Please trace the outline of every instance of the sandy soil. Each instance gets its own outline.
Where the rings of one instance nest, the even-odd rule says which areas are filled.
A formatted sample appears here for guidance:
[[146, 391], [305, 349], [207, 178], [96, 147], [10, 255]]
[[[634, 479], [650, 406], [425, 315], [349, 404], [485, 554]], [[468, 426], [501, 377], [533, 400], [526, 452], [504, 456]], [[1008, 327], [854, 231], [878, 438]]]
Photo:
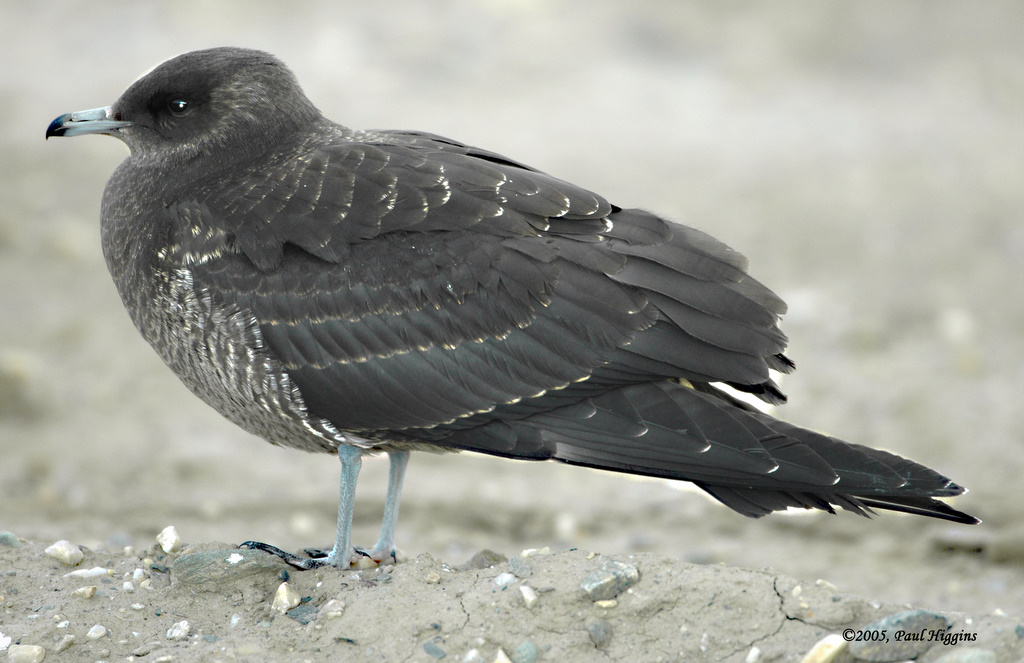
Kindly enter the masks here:
[[[100, 660], [104, 642], [112, 661], [131, 655], [131, 624], [87, 650], [88, 615], [79, 615], [76, 645], [54, 653], [53, 589], [74, 590], [42, 548], [62, 538], [91, 549], [82, 565], [112, 567], [115, 589], [142, 559], [121, 554], [124, 545], [148, 550], [156, 533], [171, 523], [192, 546], [259, 539], [293, 550], [327, 544], [333, 536], [337, 461], [272, 448], [235, 429], [187, 393], [138, 337], [118, 302], [98, 249], [97, 217], [103, 184], [124, 153], [113, 139], [42, 142], [45, 125], [59, 113], [108, 104], [146, 67], [184, 50], [229, 43], [273, 50], [294, 68], [311, 98], [331, 117], [357, 127], [422, 128], [493, 149], [600, 192], [621, 206], [643, 206], [717, 235], [750, 257], [753, 273], [791, 303], [784, 324], [798, 371], [783, 382], [791, 402], [776, 414], [797, 423], [916, 458], [972, 489], [956, 505], [986, 521], [974, 529], [888, 514], [869, 521], [849, 515], [778, 516], [751, 522], [678, 486], [547, 464], [523, 464], [467, 455], [414, 457], [408, 473], [398, 543], [414, 560], [391, 571], [389, 608], [375, 619], [378, 640], [399, 632], [410, 647], [389, 649], [388, 659], [430, 660], [426, 612], [448, 609], [424, 575], [443, 562], [454, 568], [485, 547], [514, 558], [523, 548], [553, 547], [548, 573], [563, 578], [561, 598], [508, 637], [493, 634], [526, 617], [472, 603], [471, 628], [444, 621], [449, 656], [463, 658], [477, 636], [484, 661], [524, 640], [554, 645], [535, 634], [554, 614], [596, 610], [569, 592], [595, 563], [571, 547], [625, 560], [631, 554], [670, 578], [679, 600], [727, 589], [732, 571], [814, 587], [819, 578], [879, 609], [911, 604], [1014, 629], [1024, 616], [1024, 526], [1020, 524], [1022, 410], [1024, 298], [1017, 266], [1024, 257], [1024, 47], [1018, 35], [1024, 11], [1016, 2], [841, 5], [680, 3], [464, 2], [415, 5], [344, 2], [250, 3], [10, 3], [4, 5], [0, 201], [0, 526], [29, 542], [0, 552], [0, 631], [48, 647], [54, 660]], [[163, 600], [202, 626], [170, 654], [180, 661], [218, 655], [203, 635], [219, 635], [239, 659], [248, 651], [220, 617], [239, 612], [255, 630], [279, 580], [275, 572], [237, 580], [219, 594], [183, 588], [161, 572], [148, 570]], [[279, 660], [325, 657], [321, 632], [279, 616], [257, 638]], [[356, 540], [372, 543], [382, 510], [386, 462], [366, 463], [357, 504]], [[797, 660], [830, 625], [762, 653], [762, 660]], [[702, 651], [707, 660], [741, 660], [758, 637], [730, 637], [729, 644]], [[612, 638], [640, 629], [649, 614], [623, 599]], [[622, 649], [610, 657], [668, 661], [691, 651], [679, 640], [677, 650]], [[644, 637], [671, 639], [692, 618], [681, 613]], [[494, 579], [480, 570], [454, 573], [467, 592]], [[1023, 657], [994, 635], [985, 645], [1007, 661]], [[112, 598], [95, 598], [74, 610], [124, 607]], [[169, 624], [151, 617], [144, 638], [161, 639]], [[572, 660], [578, 650], [539, 651], [540, 660]], [[749, 622], [736, 612], [707, 632]], [[860, 627], [874, 617], [857, 613], [847, 622]], [[240, 608], [217, 603], [240, 592]]]

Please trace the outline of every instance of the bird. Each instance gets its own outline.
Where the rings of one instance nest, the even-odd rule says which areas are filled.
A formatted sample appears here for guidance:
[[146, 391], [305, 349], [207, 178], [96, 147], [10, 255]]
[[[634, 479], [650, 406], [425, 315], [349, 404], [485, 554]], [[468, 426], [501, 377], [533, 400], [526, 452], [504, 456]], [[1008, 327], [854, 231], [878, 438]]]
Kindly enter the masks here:
[[[549, 461], [692, 483], [729, 508], [752, 519], [786, 509], [846, 510], [869, 517], [878, 508], [969, 524], [981, 522], [942, 501], [966, 490], [936, 471], [900, 456], [785, 423], [736, 397], [740, 391], [776, 406], [787, 399], [771, 375], [794, 370], [779, 323], [787, 305], [750, 275], [746, 257], [710, 235], [647, 211], [617, 206], [598, 194], [491, 151], [425, 132], [356, 130], [328, 120], [305, 95], [293, 73], [277, 57], [258, 50], [223, 47], [185, 53], [166, 61], [136, 81], [110, 106], [60, 115], [47, 128], [46, 137], [105, 134], [122, 140], [130, 150], [105, 187], [101, 207], [101, 244], [115, 286], [137, 330], [189, 389], [233, 423], [274, 445], [337, 455], [342, 465], [337, 533], [331, 551], [303, 557], [257, 541], [242, 544], [277, 554], [298, 568], [347, 567], [363, 555], [380, 562], [395, 560], [395, 530], [405, 469], [411, 451], [471, 451], [514, 459]], [[352, 505], [362, 457], [386, 453], [391, 470], [380, 537], [371, 550], [352, 549]]]

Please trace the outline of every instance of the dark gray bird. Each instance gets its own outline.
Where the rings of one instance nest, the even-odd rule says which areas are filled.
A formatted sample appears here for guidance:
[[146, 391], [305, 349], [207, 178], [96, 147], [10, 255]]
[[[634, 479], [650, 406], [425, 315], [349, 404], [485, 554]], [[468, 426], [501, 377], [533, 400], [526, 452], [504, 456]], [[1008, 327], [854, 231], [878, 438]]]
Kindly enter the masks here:
[[124, 304], [141, 334], [192, 391], [234, 423], [274, 444], [339, 455], [343, 466], [336, 544], [325, 560], [280, 553], [298, 566], [349, 565], [353, 496], [363, 453], [385, 452], [392, 465], [381, 539], [367, 554], [379, 561], [391, 556], [403, 475], [410, 450], [469, 450], [518, 459], [553, 459], [578, 465], [693, 482], [732, 509], [752, 518], [792, 507], [833, 510], [833, 505], [867, 516], [875, 507], [967, 523], [979, 521], [934, 498], [959, 495], [965, 490], [929, 468], [897, 456], [802, 429], [757, 411], [714, 386], [724, 383], [774, 404], [786, 400], [768, 373], [792, 369], [777, 322], [785, 303], [747, 274], [745, 257], [702, 232], [637, 209], [621, 209], [598, 195], [497, 154], [419, 131], [355, 131], [327, 120], [304, 95], [292, 73], [270, 54], [233, 47], [186, 53], [159, 66], [132, 85], [112, 106], [60, 116], [47, 128], [46, 137], [103, 133], [124, 140], [132, 154], [114, 171], [102, 199], [102, 249]]

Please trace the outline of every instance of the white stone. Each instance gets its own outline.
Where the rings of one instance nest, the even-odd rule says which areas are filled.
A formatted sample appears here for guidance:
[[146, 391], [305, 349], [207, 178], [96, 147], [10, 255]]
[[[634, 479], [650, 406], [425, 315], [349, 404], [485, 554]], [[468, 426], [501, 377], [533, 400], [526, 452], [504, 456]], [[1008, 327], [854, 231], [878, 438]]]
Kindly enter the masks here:
[[191, 631], [191, 624], [186, 620], [182, 620], [172, 625], [172, 627], [166, 632], [166, 638], [170, 640], [181, 640], [188, 637]]
[[165, 553], [171, 553], [176, 551], [181, 548], [182, 541], [174, 526], [168, 526], [159, 533], [155, 539]]
[[10, 645], [7, 650], [7, 663], [39, 663], [43, 661], [45, 656], [45, 649], [37, 645]]
[[107, 635], [107, 628], [100, 624], [97, 624], [92, 627], [89, 630], [86, 634], [86, 637], [92, 640], [96, 640], [103, 637]]
[[68, 578], [94, 578], [106, 576], [112, 576], [113, 572], [108, 569], [101, 567], [94, 567], [90, 569], [82, 569], [65, 574], [63, 577]]
[[538, 595], [535, 589], [526, 585], [520, 585], [520, 591], [522, 595], [525, 607], [531, 609], [538, 603]]
[[847, 649], [848, 643], [841, 635], [833, 633], [827, 636], [815, 644], [802, 660], [802, 663], [831, 663], [837, 660], [842, 653]]
[[72, 595], [79, 598], [89, 599], [93, 597], [96, 593], [98, 588], [97, 586], [84, 586], [73, 591]]
[[516, 578], [514, 574], [505, 572], [498, 575], [494, 580], [494, 584], [500, 588], [504, 589], [514, 582], [515, 582]]
[[277, 589], [272, 605], [272, 609], [283, 614], [300, 604], [301, 598], [299, 594], [286, 582], [282, 582]]
[[45, 549], [45, 553], [49, 556], [69, 566], [74, 566], [81, 562], [84, 558], [84, 554], [78, 546], [66, 540], [60, 540]]
[[318, 619], [324, 619], [328, 620], [341, 617], [345, 608], [345, 603], [338, 599], [331, 599], [321, 607], [318, 613]]

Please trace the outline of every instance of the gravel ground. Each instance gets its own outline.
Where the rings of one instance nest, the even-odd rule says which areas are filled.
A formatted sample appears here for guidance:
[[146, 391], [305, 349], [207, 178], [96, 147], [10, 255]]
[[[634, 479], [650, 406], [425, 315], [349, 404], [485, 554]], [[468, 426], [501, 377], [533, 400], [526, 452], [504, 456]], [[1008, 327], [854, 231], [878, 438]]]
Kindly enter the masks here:
[[[187, 49], [233, 44], [271, 50], [292, 66], [310, 96], [327, 115], [352, 126], [426, 129], [492, 149], [599, 192], [620, 206], [641, 206], [713, 233], [750, 257], [752, 273], [791, 303], [783, 324], [798, 371], [782, 383], [791, 401], [776, 414], [793, 422], [915, 458], [972, 489], [956, 505], [986, 521], [971, 529], [886, 513], [875, 519], [814, 514], [749, 521], [679, 486], [548, 464], [526, 464], [469, 455], [415, 456], [410, 466], [397, 539], [413, 560], [391, 571], [388, 597], [356, 642], [402, 637], [387, 657], [431, 661], [426, 630], [449, 606], [422, 577], [446, 562], [452, 569], [486, 547], [513, 558], [524, 548], [552, 547], [548, 571], [563, 583], [538, 619], [463, 601], [469, 622], [438, 621], [452, 661], [476, 647], [487, 662], [530, 639], [542, 660], [576, 660], [566, 640], [538, 636], [558, 611], [579, 626], [601, 611], [579, 597], [578, 583], [602, 559], [639, 560], [641, 591], [660, 572], [678, 600], [693, 604], [732, 586], [731, 573], [815, 587], [820, 578], [870, 608], [845, 622], [859, 627], [908, 605], [971, 617], [983, 642], [955, 644], [946, 654], [982, 646], [1008, 662], [1023, 656], [988, 628], [999, 621], [1014, 634], [1024, 615], [1024, 527], [1020, 519], [1023, 418], [1018, 392], [1024, 377], [1024, 297], [1016, 267], [1024, 256], [1024, 44], [1019, 35], [1024, 9], [1018, 2], [930, 3], [503, 2], [371, 3], [341, 2], [148, 4], [95, 0], [89, 3], [7, 3], [3, 5], [0, 150], [0, 484], [0, 527], [28, 541], [0, 552], [0, 632], [48, 649], [47, 660], [122, 660], [136, 648], [131, 629], [169, 649], [175, 660], [213, 660], [216, 635], [241, 660], [250, 641], [268, 647], [274, 660], [318, 660], [346, 629], [320, 631], [280, 616], [259, 627], [279, 582], [275, 571], [236, 580], [218, 594], [186, 588], [121, 549], [147, 550], [163, 527], [173, 524], [194, 549], [257, 538], [292, 550], [326, 545], [333, 538], [337, 461], [273, 448], [233, 428], [189, 394], [138, 337], [120, 306], [100, 255], [97, 226], [102, 186], [124, 152], [113, 139], [42, 142], [45, 125], [60, 113], [109, 104], [144, 68]], [[609, 650], [608, 658], [741, 660], [758, 637], [717, 636], [752, 621], [738, 612], [719, 614], [699, 655], [676, 636], [697, 618], [685, 612], [647, 627], [657, 609], [622, 601], [613, 618], [613, 647], [630, 630], [678, 648]], [[75, 618], [76, 643], [58, 654], [53, 614], [122, 608], [122, 577], [139, 567], [153, 577], [147, 629], [107, 620], [108, 640], [88, 640], [89, 616]], [[88, 600], [64, 595], [77, 587], [42, 549], [63, 538], [90, 549], [80, 566], [111, 568], [113, 588]], [[372, 543], [382, 510], [387, 463], [366, 462], [356, 508], [355, 539]], [[798, 660], [835, 623], [763, 651], [761, 660]], [[480, 590], [504, 569], [451, 572], [465, 593]], [[296, 574], [299, 584], [324, 581], [323, 601], [362, 581]], [[164, 632], [183, 618], [200, 625], [184, 641], [165, 641]], [[233, 613], [244, 615], [244, 637], [229, 629]], [[240, 608], [221, 605], [240, 593]]]

